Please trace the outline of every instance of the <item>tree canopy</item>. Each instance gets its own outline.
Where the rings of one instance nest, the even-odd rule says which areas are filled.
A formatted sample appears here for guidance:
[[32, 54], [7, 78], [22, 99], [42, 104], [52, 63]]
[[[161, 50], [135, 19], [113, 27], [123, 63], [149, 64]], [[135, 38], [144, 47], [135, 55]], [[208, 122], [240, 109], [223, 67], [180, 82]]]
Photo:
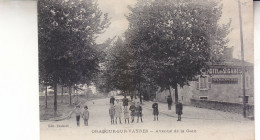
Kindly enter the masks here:
[[[38, 7], [39, 51], [39, 69], [40, 83], [47, 83], [54, 87], [58, 84], [69, 86], [80, 83], [89, 83], [93, 78], [99, 69], [99, 52], [96, 48], [97, 44], [95, 42], [97, 35], [103, 32], [110, 24], [108, 14], [103, 14], [98, 6], [97, 1], [93, 0], [54, 0], [40, 0], [38, 3]], [[54, 102], [54, 106], [58, 106]]]
[[[130, 11], [131, 11], [127, 18], [129, 22], [129, 28], [125, 37], [135, 52], [134, 52], [138, 57], [137, 63], [141, 66], [149, 66], [141, 68], [144, 75], [151, 75], [149, 76], [162, 90], [173, 87], [177, 93], [177, 85], [183, 86], [188, 84], [191, 79], [196, 75], [200, 73], [201, 68], [207, 67], [207, 63], [213, 61], [217, 60], [218, 56], [222, 54], [228, 42], [227, 36], [230, 30], [230, 22], [221, 26], [218, 22], [222, 14], [222, 6], [219, 2], [207, 0], [206, 1], [198, 0], [179, 0], [175, 1], [167, 0], [139, 0], [134, 7], [129, 7]], [[178, 94], [175, 93], [176, 100], [178, 100]]]

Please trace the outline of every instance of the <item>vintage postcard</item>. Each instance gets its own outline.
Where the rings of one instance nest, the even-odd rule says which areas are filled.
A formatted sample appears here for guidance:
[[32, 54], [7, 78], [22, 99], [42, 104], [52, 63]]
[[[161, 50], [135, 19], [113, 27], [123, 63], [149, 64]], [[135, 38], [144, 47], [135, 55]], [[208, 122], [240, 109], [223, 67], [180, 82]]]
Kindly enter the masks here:
[[191, 139], [206, 140], [255, 140], [254, 127], [254, 81], [253, 4], [252, 0], [39, 0], [37, 6], [38, 18], [39, 91], [40, 125], [40, 140], [54, 140], [61, 139], [66, 140], [107, 139], [111, 140], [132, 139], [152, 140], [157, 139], [176, 139], [187, 140]]

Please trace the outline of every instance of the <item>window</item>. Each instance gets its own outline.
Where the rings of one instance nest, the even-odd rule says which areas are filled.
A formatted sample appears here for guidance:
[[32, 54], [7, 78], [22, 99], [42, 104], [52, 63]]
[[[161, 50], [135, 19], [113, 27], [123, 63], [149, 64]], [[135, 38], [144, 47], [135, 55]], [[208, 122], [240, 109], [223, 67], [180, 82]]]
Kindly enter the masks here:
[[245, 76], [245, 85], [246, 89], [250, 89], [251, 87], [251, 83], [250, 85], [251, 81], [250, 83], [250, 77], [248, 73], [246, 73]]
[[196, 87], [198, 91], [200, 89], [199, 86], [200, 88], [199, 83], [199, 78], [196, 83]]
[[200, 89], [206, 89], [207, 87], [207, 77], [200, 77], [200, 83], [199, 81], [200, 85]]
[[209, 76], [199, 76], [198, 80], [197, 81], [196, 86], [198, 90], [206, 90], [211, 89], [212, 85], [212, 78]]
[[[251, 87], [251, 82], [250, 77], [248, 73], [245, 73], [245, 89], [250, 89]], [[243, 81], [242, 77], [243, 77], [241, 74], [241, 89], [243, 89], [243, 82], [242, 79]]]
[[241, 100], [243, 104], [243, 99], [245, 102], [246, 103], [250, 102], [249, 101], [249, 96], [247, 95], [245, 95], [245, 98], [242, 97], [244, 96], [239, 96], [239, 97]]
[[246, 104], [247, 102], [248, 104], [249, 96], [245, 96], [245, 100], [244, 98]]
[[208, 89], [211, 89], [212, 83], [212, 78], [208, 76]]
[[207, 100], [209, 98], [206, 96], [200, 96], [199, 99], [202, 100]]

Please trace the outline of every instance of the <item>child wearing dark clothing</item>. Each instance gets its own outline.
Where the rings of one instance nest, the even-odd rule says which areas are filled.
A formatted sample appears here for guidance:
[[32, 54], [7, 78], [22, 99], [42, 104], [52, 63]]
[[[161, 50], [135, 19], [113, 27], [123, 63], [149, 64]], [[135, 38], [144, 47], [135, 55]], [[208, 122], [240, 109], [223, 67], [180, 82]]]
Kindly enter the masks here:
[[179, 100], [177, 104], [176, 105], [176, 114], [178, 114], [178, 120], [176, 121], [181, 121], [181, 116], [183, 113], [182, 109], [183, 111], [183, 106], [180, 100]]
[[134, 121], [135, 112], [136, 108], [134, 104], [133, 102], [129, 109], [131, 112], [130, 116], [131, 114], [131, 123], [135, 122]]
[[125, 109], [128, 105], [128, 98], [123, 98], [123, 105]]
[[136, 109], [137, 119], [137, 124], [139, 121], [139, 117], [141, 120], [141, 122], [143, 122], [142, 117], [142, 108], [139, 102], [138, 101]]
[[78, 128], [80, 125], [80, 118], [81, 114], [80, 107], [81, 106], [77, 105], [75, 110], [74, 111], [76, 115], [76, 120]]
[[154, 121], [157, 119], [158, 122], [159, 109], [158, 111], [158, 103], [156, 102], [154, 103], [153, 103], [152, 107], [153, 109]]
[[114, 96], [111, 96], [110, 101], [110, 105], [112, 102], [113, 106], [114, 104], [115, 99]]

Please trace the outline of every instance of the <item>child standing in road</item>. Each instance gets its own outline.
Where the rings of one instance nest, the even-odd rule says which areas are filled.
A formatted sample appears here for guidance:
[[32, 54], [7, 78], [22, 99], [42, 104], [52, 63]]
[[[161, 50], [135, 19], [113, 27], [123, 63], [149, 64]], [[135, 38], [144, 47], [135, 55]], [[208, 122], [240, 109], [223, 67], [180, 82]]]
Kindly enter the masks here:
[[152, 107], [153, 109], [154, 121], [156, 121], [156, 118], [158, 122], [159, 109], [158, 111], [158, 104], [156, 100], [155, 103], [153, 103]]
[[114, 104], [115, 99], [114, 96], [111, 96], [110, 99], [110, 105], [112, 102], [113, 106]]
[[127, 108], [128, 106], [128, 98], [124, 97], [123, 100], [123, 104], [124, 108]]
[[115, 115], [116, 119], [115, 122], [117, 125], [117, 119], [119, 119], [119, 123], [121, 124], [121, 119], [122, 109], [121, 104], [120, 104], [118, 99], [116, 100], [115, 109]]
[[86, 107], [85, 105], [84, 110], [82, 116], [82, 117], [84, 121], [84, 125], [87, 126], [88, 126], [89, 113], [87, 105]]
[[139, 117], [141, 120], [141, 122], [143, 122], [142, 117], [142, 108], [139, 102], [138, 101], [136, 109], [137, 115], [137, 124], [139, 121]]
[[123, 110], [125, 122], [126, 125], [127, 120], [129, 125], [129, 112], [128, 108], [125, 107]]
[[181, 116], [183, 113], [183, 106], [181, 102], [181, 101], [180, 99], [176, 105], [176, 114], [178, 114], [178, 120], [176, 121], [181, 121]]
[[74, 111], [76, 115], [76, 120], [78, 128], [80, 125], [80, 115], [81, 117], [80, 105], [77, 105], [75, 110]]
[[110, 105], [109, 112], [109, 113], [111, 120], [111, 125], [114, 124], [115, 110], [115, 108], [112, 102]]
[[131, 112], [131, 123], [135, 122], [134, 121], [135, 112], [136, 108], [134, 102], [132, 102], [132, 104], [129, 109]]

